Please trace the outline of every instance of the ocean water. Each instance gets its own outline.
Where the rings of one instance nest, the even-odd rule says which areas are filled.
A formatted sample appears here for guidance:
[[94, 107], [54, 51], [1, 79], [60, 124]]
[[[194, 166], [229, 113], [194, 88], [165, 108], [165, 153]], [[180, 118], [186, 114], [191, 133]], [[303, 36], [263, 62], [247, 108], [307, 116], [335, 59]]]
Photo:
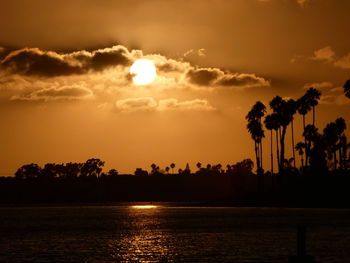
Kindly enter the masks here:
[[86, 206], [64, 207], [0, 207], [0, 262], [197, 262], [288, 262], [288, 256], [296, 254], [296, 224], [303, 224], [307, 226], [307, 252], [315, 257], [318, 262], [328, 263], [339, 262], [350, 262], [350, 209], [290, 209], [268, 208], [196, 207], [182, 207], [162, 205], [152, 206]]

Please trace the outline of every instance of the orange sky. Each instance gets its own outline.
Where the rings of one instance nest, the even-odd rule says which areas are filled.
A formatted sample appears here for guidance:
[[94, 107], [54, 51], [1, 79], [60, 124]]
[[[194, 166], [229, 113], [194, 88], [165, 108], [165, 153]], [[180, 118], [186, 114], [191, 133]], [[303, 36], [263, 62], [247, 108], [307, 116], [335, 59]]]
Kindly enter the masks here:
[[[350, 76], [350, 29], [348, 25], [348, 12], [350, 5], [349, 0], [239, 0], [227, 1], [221, 0], [127, 1], [105, 0], [48, 1], [44, 0], [2, 0], [0, 6], [0, 113], [2, 122], [0, 132], [0, 175], [12, 174], [19, 166], [27, 163], [68, 162], [82, 162], [91, 157], [98, 157], [106, 161], [106, 168], [115, 168], [122, 173], [132, 173], [137, 166], [147, 169], [154, 162], [163, 167], [173, 162], [183, 169], [188, 161], [194, 170], [197, 162], [227, 165], [254, 156], [253, 142], [246, 130], [245, 116], [255, 101], [260, 100], [266, 104], [276, 95], [298, 99], [310, 86], [319, 88], [323, 95], [317, 110], [317, 125], [321, 131], [326, 123], [342, 116], [350, 126], [350, 100], [344, 96], [340, 87]], [[137, 86], [132, 83], [129, 73], [130, 65], [138, 58], [146, 58], [154, 61], [159, 75], [149, 86]], [[297, 141], [300, 140], [301, 116], [296, 116]], [[264, 147], [265, 168], [269, 168], [268, 147]], [[291, 157], [290, 140], [287, 136], [287, 157]], [[270, 142], [266, 132], [265, 146]]]

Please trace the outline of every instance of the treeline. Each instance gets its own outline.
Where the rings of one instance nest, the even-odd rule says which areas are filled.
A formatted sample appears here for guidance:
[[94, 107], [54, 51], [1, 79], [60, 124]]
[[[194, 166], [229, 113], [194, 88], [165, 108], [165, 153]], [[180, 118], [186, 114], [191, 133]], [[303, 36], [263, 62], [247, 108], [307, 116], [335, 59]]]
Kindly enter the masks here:
[[[265, 136], [264, 126], [270, 134], [270, 161], [269, 174], [326, 174], [330, 172], [339, 172], [350, 170], [350, 145], [345, 134], [346, 126], [345, 118], [338, 118], [333, 122], [328, 123], [321, 131], [316, 126], [316, 107], [319, 103], [321, 96], [321, 92], [314, 88], [309, 88], [303, 96], [297, 99], [285, 99], [279, 96], [274, 97], [269, 103], [270, 112], [267, 115], [267, 107], [260, 101], [256, 102], [246, 116], [248, 122], [247, 128], [254, 142], [254, 147], [256, 163], [256, 172], [261, 175], [265, 173], [263, 166], [263, 140]], [[294, 136], [294, 119], [297, 113], [302, 116], [303, 131], [302, 134], [303, 141], [295, 143]], [[292, 156], [286, 157], [285, 144], [287, 136], [287, 130], [290, 130], [290, 134], [292, 150]], [[346, 97], [350, 98], [350, 79], [344, 85], [344, 93]], [[312, 122], [307, 124], [305, 118], [308, 113], [312, 113]], [[296, 161], [296, 153], [299, 155], [301, 166], [297, 168]], [[274, 159], [276, 157], [277, 169], [274, 166]]]
[[[111, 169], [107, 172], [104, 172], [103, 169], [105, 162], [97, 158], [92, 158], [83, 163], [74, 163], [72, 162], [64, 164], [47, 163], [42, 167], [34, 163], [23, 165], [15, 172], [15, 179], [33, 181], [37, 180], [41, 181], [64, 180], [76, 180], [76, 179], [85, 181], [98, 180], [104, 180], [116, 178], [120, 175], [116, 169]], [[153, 163], [150, 167], [150, 171], [144, 170], [141, 168], [137, 168], [134, 173], [134, 176], [213, 176], [226, 175], [239, 176], [252, 175], [254, 163], [251, 159], [246, 159], [231, 165], [227, 165], [224, 167], [220, 164], [213, 165], [207, 164], [204, 168], [200, 162], [196, 163], [197, 170], [193, 173], [188, 165], [188, 163], [184, 169], [180, 168], [175, 172], [176, 165], [173, 163], [163, 169]]]

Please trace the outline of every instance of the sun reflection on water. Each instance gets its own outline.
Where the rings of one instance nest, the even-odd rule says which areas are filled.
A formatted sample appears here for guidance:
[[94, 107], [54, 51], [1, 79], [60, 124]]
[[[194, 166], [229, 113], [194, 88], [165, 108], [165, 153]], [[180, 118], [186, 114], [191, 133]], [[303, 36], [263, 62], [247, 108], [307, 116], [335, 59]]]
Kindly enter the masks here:
[[132, 206], [131, 207], [131, 208], [136, 209], [154, 209], [160, 207], [156, 205], [134, 205]]
[[169, 245], [169, 238], [168, 233], [161, 228], [162, 222], [162, 218], [163, 209], [157, 209], [163, 207], [158, 205], [142, 204], [128, 206], [128, 219], [123, 227], [124, 231], [122, 231], [120, 236], [109, 241], [109, 246], [112, 250], [112, 257], [119, 262], [141, 262], [145, 263], [156, 262], [173, 262]]

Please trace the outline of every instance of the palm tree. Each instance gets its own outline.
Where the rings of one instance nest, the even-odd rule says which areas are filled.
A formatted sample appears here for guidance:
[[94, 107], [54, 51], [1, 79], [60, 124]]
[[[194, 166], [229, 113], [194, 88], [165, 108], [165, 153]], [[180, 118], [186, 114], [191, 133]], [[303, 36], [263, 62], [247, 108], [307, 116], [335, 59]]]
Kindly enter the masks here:
[[261, 173], [261, 162], [260, 155], [259, 146], [263, 137], [264, 137], [264, 131], [263, 131], [261, 123], [257, 120], [251, 120], [250, 122], [249, 120], [247, 127], [248, 131], [251, 135], [251, 136], [254, 141], [255, 157], [256, 155], [257, 171], [259, 173]]
[[326, 144], [326, 148], [328, 152], [328, 159], [331, 160], [333, 159], [334, 170], [338, 169], [337, 168], [336, 146], [338, 140], [336, 124], [333, 122], [331, 122], [327, 124], [323, 131], [323, 137]]
[[348, 79], [345, 83], [343, 87], [344, 89], [344, 93], [346, 97], [350, 98], [350, 79]]
[[199, 171], [201, 169], [202, 165], [199, 161], [196, 165]]
[[169, 166], [166, 166], [165, 169], [166, 173], [169, 174], [169, 170], [170, 170]]
[[313, 126], [315, 126], [315, 106], [317, 106], [321, 95], [321, 92], [314, 88], [310, 88], [306, 91], [305, 95], [306, 99], [307, 100], [309, 105], [312, 107], [313, 117]]
[[172, 170], [172, 174], [174, 174], [175, 163], [171, 163], [170, 166]]
[[[310, 124], [305, 127], [305, 129], [303, 135], [307, 143], [306, 142], [305, 147], [306, 153], [310, 153], [311, 147], [312, 145], [319, 136], [318, 131], [318, 129], [313, 125]], [[310, 155], [306, 154], [305, 166], [307, 167], [308, 166], [309, 156]]]
[[338, 139], [339, 142], [336, 148], [338, 149], [339, 155], [339, 165], [341, 170], [343, 166], [342, 150], [343, 146], [342, 148], [343, 141], [344, 139], [342, 138], [344, 134], [343, 134], [346, 128], [346, 124], [344, 119], [343, 118], [339, 118], [335, 120], [336, 128], [336, 132]]
[[271, 165], [271, 174], [275, 173], [274, 172], [273, 165], [273, 131], [274, 127], [273, 122], [273, 116], [271, 115], [267, 115], [264, 121], [266, 129], [270, 130], [271, 134], [270, 132], [270, 147]]
[[303, 119], [303, 129], [305, 130], [306, 125], [305, 116], [311, 109], [311, 105], [308, 102], [305, 95], [303, 96], [297, 100], [297, 110], [300, 115], [302, 115]]
[[291, 109], [291, 103], [283, 99], [279, 96], [275, 96], [270, 103], [270, 107], [276, 115], [279, 123], [280, 125], [279, 131], [280, 135], [280, 143], [281, 149], [279, 161], [279, 172], [282, 172], [285, 159], [284, 157], [285, 155], [285, 144], [284, 144], [287, 127], [291, 122], [294, 114], [292, 110]]
[[293, 160], [294, 168], [296, 168], [295, 148], [294, 145], [294, 115], [296, 114], [297, 110], [297, 102], [295, 100], [291, 99], [286, 103], [288, 103], [288, 107], [291, 115], [291, 130], [292, 146]]
[[301, 142], [297, 143], [295, 146], [295, 150], [297, 150], [299, 155], [300, 155], [301, 159], [301, 166], [303, 170], [304, 167], [304, 157], [303, 159], [304, 154], [304, 150], [306, 146], [305, 143]]
[[249, 132], [250, 132], [255, 144], [255, 152], [257, 164], [257, 169], [258, 173], [262, 173], [262, 162], [263, 154], [262, 139], [264, 136], [264, 132], [262, 128], [261, 120], [264, 115], [265, 115], [266, 111], [266, 107], [262, 102], [258, 101], [253, 105], [253, 106], [251, 110], [247, 113], [246, 119], [248, 120], [248, 124], [247, 127]]

